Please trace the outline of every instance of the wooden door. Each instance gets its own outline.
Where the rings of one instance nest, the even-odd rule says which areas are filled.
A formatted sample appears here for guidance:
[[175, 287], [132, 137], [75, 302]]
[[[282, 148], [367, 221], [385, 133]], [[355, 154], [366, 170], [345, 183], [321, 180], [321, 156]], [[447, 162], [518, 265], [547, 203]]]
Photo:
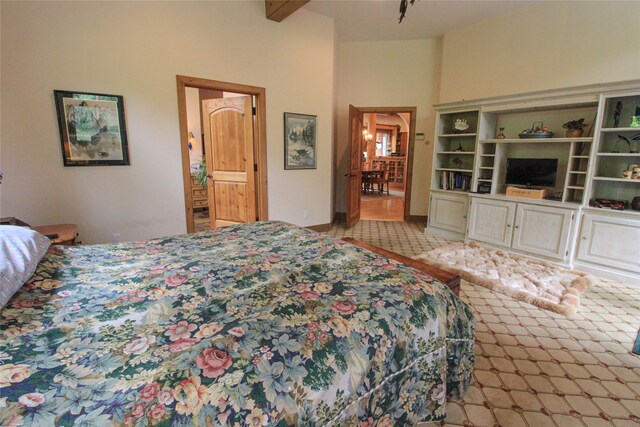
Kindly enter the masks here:
[[211, 99], [202, 101], [206, 150], [206, 161], [208, 177], [208, 194], [210, 225], [212, 229], [223, 226], [256, 221], [255, 177], [254, 172], [254, 145], [252, 103], [250, 95], [241, 97]]
[[347, 202], [346, 225], [349, 228], [356, 224], [360, 219], [361, 207], [361, 200], [362, 158], [362, 141], [363, 119], [363, 113], [351, 104], [349, 107], [349, 146], [348, 173], [344, 175], [348, 179], [347, 190]]
[[469, 219], [469, 228], [467, 237], [471, 239], [507, 247], [510, 247], [512, 238], [512, 227], [514, 220], [517, 203], [478, 198], [472, 198]]
[[568, 245], [574, 213], [575, 211], [567, 209], [518, 203], [512, 244], [511, 248], [554, 258], [565, 261], [568, 256]]

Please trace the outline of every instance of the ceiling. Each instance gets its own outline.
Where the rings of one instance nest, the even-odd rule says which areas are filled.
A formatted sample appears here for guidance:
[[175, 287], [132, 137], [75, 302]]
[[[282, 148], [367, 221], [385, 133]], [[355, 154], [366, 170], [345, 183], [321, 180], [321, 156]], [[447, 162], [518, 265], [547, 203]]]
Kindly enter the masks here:
[[334, 19], [338, 32], [340, 42], [426, 39], [438, 37], [447, 31], [472, 24], [501, 14], [513, 9], [531, 4], [538, 0], [520, 0], [516, 1], [454, 0], [445, 1], [425, 0], [416, 0], [414, 4], [408, 6], [405, 18], [401, 24], [398, 24], [400, 0], [311, 0], [304, 8]]

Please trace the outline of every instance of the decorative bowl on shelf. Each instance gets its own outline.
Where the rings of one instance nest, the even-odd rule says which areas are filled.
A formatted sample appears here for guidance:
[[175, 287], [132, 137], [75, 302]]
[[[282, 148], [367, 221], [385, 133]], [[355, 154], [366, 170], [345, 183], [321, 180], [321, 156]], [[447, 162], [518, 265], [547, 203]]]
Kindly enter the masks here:
[[538, 132], [524, 133], [524, 132], [519, 134], [519, 137], [522, 139], [546, 138], [549, 138], [553, 137], [553, 132]]
[[589, 202], [589, 206], [598, 208], [616, 210], [625, 210], [628, 206], [628, 202], [625, 200], [598, 199], [590, 199]]
[[469, 125], [466, 119], [456, 119], [454, 123], [453, 130], [454, 133], [465, 133], [469, 130]]
[[550, 132], [547, 127], [544, 127], [543, 122], [533, 122], [531, 129], [526, 129], [519, 133], [519, 137], [522, 139], [539, 138], [550, 138], [553, 136], [553, 132]]

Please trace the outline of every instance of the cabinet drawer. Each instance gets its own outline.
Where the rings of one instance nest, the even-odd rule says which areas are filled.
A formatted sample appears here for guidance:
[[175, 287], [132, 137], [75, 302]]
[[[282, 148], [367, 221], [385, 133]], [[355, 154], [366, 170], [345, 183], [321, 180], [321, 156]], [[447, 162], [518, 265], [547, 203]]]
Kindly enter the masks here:
[[201, 188], [193, 188], [192, 191], [194, 198], [199, 197], [206, 197], [207, 193], [207, 192], [204, 188], [200, 187]]
[[208, 207], [208, 200], [206, 199], [201, 199], [197, 200], [193, 200], [193, 207], [195, 208], [204, 207]]

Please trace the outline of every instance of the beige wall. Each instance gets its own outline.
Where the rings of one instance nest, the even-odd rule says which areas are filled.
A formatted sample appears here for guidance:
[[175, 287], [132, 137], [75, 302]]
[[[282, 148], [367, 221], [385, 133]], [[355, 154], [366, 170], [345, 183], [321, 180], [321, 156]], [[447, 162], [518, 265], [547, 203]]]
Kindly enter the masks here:
[[190, 151], [190, 163], [200, 163], [203, 155], [202, 144], [202, 140], [201, 119], [199, 89], [188, 87], [185, 90], [185, 97], [187, 121], [187, 130], [193, 133], [195, 141], [192, 142], [192, 148]]
[[532, 91], [636, 79], [640, 77], [640, 1], [604, 1], [582, 2], [563, 1], [559, 2], [542, 2], [516, 9], [500, 16], [460, 29], [447, 32], [444, 37], [440, 102], [445, 102], [510, 94]]
[[[423, 132], [427, 135], [433, 135], [435, 115], [432, 104], [436, 103], [439, 90], [441, 46], [438, 39], [424, 40], [377, 42], [362, 42], [340, 43], [338, 49], [338, 119], [337, 162], [336, 212], [346, 212], [346, 180], [343, 176], [347, 173], [348, 155], [348, 105], [352, 104], [359, 107], [417, 106], [416, 132]], [[427, 141], [416, 141], [414, 155], [411, 207], [411, 215], [427, 215], [432, 149], [431, 137], [427, 136]]]
[[[186, 232], [176, 85], [177, 74], [266, 87], [267, 99], [269, 217], [304, 225], [329, 223], [331, 202], [334, 50], [334, 21], [303, 9], [280, 24], [264, 19], [264, 1], [242, 2], [1, 2], [1, 170], [6, 174], [1, 186], [0, 215], [16, 216], [33, 224], [77, 222], [84, 243], [111, 241], [112, 234], [119, 233], [124, 241]], [[63, 167], [53, 95], [54, 88], [124, 95], [132, 166], [90, 167]], [[303, 171], [283, 171], [283, 115], [285, 111], [318, 115], [318, 169]]]

